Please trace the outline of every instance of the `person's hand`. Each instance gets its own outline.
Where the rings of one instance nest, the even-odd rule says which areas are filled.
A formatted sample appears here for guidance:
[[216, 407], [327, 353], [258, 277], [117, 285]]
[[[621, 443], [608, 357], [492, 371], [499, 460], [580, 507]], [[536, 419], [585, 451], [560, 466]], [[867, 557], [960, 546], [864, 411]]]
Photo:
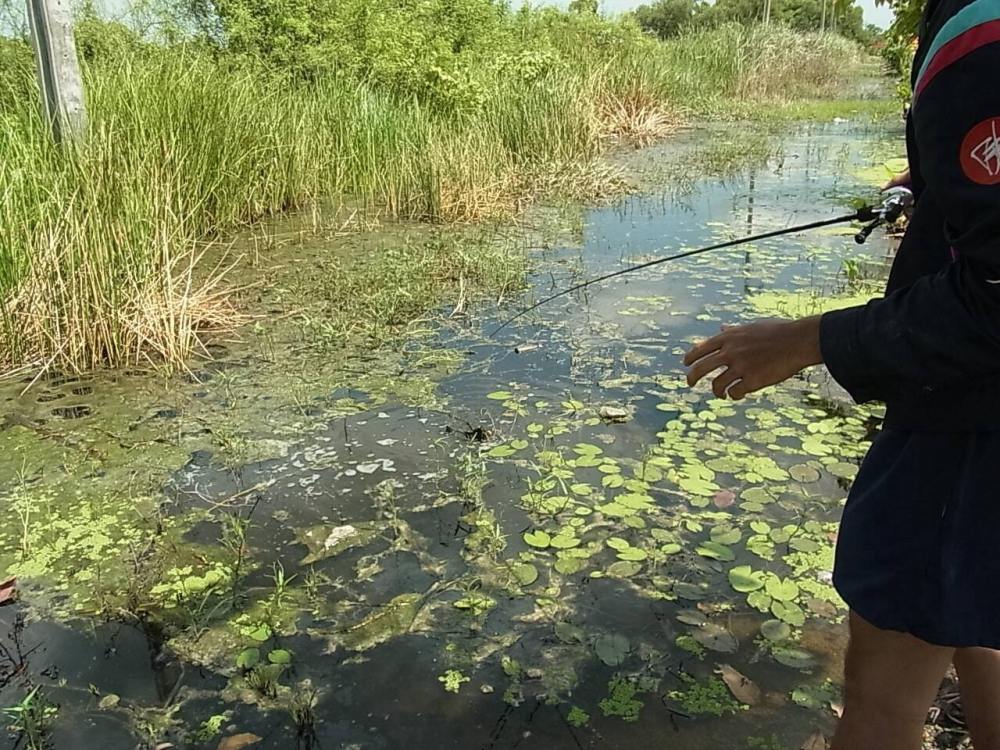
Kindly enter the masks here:
[[887, 191], [895, 187], [910, 187], [912, 183], [911, 171], [908, 169], [897, 175], [890, 180], [883, 186], [882, 191]]
[[694, 346], [684, 357], [684, 365], [690, 368], [687, 377], [688, 384], [693, 387], [706, 376], [718, 370], [724, 370], [712, 380], [712, 390], [717, 397], [738, 399], [766, 387], [782, 382], [805, 368], [822, 362], [819, 340], [819, 315], [795, 321], [767, 320], [736, 326], [725, 326], [721, 333]]

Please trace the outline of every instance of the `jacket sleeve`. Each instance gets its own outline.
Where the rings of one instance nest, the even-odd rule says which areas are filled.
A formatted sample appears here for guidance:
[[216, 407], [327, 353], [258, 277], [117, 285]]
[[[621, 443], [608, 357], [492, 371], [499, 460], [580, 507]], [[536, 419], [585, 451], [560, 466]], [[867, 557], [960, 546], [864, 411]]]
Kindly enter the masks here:
[[[821, 350], [830, 372], [859, 402], [890, 398], [896, 390], [917, 388], [931, 390], [1000, 376], [1000, 87], [991, 81], [994, 71], [1000, 70], [1000, 24], [990, 24], [997, 41], [983, 40], [981, 27], [972, 28], [973, 38], [957, 36], [958, 44], [946, 43], [925, 65], [918, 80], [912, 113], [916, 141], [927, 191], [934, 194], [945, 220], [945, 232], [956, 259], [935, 275], [924, 276], [911, 285], [863, 306], [824, 315], [820, 326]], [[979, 0], [988, 3], [1000, 10], [996, 0]]]

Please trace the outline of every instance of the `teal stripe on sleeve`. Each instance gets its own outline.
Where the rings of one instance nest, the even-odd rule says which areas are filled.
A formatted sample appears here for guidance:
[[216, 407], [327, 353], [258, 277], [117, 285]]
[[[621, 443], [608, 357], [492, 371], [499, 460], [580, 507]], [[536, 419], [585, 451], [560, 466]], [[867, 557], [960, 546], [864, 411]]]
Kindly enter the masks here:
[[988, 22], [1000, 19], [1000, 0], [977, 0], [952, 17], [941, 29], [935, 37], [918, 75], [915, 88], [919, 87], [920, 81], [938, 52], [946, 45], [971, 29]]

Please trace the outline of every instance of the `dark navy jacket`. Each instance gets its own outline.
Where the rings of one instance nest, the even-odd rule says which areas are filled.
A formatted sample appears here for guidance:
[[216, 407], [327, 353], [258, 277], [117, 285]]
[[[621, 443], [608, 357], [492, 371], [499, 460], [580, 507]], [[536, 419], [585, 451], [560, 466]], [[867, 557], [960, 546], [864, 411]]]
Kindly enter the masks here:
[[914, 95], [907, 126], [907, 147], [917, 201], [915, 211], [892, 268], [885, 296], [861, 307], [825, 314], [821, 323], [821, 347], [828, 369], [858, 402], [879, 400], [887, 402], [886, 426], [919, 430], [1000, 430], [1000, 0], [930, 0], [921, 28], [920, 43], [912, 76]]

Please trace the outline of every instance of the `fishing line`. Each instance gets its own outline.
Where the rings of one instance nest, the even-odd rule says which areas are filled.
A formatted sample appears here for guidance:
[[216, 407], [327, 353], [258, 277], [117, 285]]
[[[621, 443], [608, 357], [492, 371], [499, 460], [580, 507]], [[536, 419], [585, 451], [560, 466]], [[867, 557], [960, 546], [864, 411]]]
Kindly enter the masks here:
[[696, 256], [707, 252], [735, 247], [746, 244], [849, 222], [872, 222], [856, 235], [855, 239], [860, 244], [864, 243], [878, 225], [896, 221], [913, 202], [913, 194], [903, 188], [890, 191], [884, 203], [878, 207], [866, 206], [850, 214], [728, 241], [655, 259], [594, 278], [577, 284], [546, 297], [506, 320], [487, 336], [491, 338], [514, 322], [551, 301], [596, 284], [624, 275], [662, 264]]

